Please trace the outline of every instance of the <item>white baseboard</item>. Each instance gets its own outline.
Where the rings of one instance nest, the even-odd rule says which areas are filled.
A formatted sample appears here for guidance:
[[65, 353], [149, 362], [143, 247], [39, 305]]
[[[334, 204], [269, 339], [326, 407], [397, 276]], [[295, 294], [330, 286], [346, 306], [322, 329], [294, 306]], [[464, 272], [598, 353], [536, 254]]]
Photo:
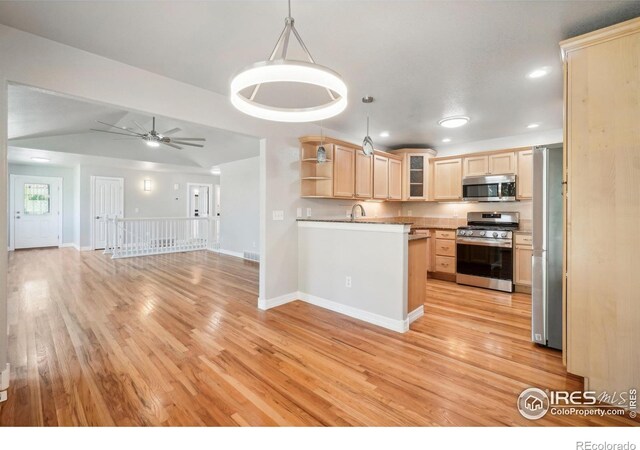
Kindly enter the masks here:
[[59, 248], [67, 248], [71, 247], [76, 248], [75, 244], [73, 243], [63, 243], [59, 245]]
[[416, 320], [424, 315], [424, 305], [422, 305], [417, 308], [409, 313], [407, 317], [407, 320], [409, 324]]
[[93, 251], [94, 249], [90, 246], [78, 247], [74, 245], [74, 247], [78, 249], [80, 251]]
[[307, 303], [349, 316], [390, 330], [403, 333], [409, 330], [409, 323], [408, 319], [402, 320], [393, 319], [373, 313], [349, 306], [323, 298], [300, 292], [298, 297]]
[[242, 252], [238, 252], [229, 250], [221, 249], [213, 250], [213, 251], [219, 253], [244, 259], [244, 256]]
[[258, 308], [262, 310], [266, 310], [272, 308], [300, 299], [300, 293], [296, 291], [270, 299], [258, 298]]

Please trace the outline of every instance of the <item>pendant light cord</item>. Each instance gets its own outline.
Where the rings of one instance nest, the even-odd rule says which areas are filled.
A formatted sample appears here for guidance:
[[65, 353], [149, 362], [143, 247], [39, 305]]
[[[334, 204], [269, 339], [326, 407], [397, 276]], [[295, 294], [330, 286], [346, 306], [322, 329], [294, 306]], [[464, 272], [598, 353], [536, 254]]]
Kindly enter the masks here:
[[288, 0], [288, 18], [291, 19], [292, 19], [291, 14], [291, 0]]

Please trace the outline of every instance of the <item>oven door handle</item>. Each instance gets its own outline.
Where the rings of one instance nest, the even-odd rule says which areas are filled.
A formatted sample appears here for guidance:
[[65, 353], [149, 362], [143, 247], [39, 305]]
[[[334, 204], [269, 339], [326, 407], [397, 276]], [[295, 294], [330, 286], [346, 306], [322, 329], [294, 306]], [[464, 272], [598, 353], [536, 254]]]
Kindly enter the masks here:
[[457, 244], [473, 245], [480, 246], [494, 247], [505, 248], [512, 248], [512, 244], [510, 241], [504, 242], [500, 242], [478, 239], [470, 239], [462, 238], [458, 237], [456, 241]]

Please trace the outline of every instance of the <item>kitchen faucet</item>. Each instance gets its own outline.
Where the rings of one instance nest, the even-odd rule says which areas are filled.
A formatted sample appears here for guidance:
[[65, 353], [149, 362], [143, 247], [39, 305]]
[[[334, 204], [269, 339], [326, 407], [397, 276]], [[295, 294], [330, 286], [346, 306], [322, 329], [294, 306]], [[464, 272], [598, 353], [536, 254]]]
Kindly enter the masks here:
[[356, 217], [355, 213], [356, 207], [359, 207], [361, 211], [361, 217], [366, 217], [366, 213], [363, 206], [361, 204], [357, 203], [353, 205], [351, 213], [351, 221], [353, 221], [357, 218]]

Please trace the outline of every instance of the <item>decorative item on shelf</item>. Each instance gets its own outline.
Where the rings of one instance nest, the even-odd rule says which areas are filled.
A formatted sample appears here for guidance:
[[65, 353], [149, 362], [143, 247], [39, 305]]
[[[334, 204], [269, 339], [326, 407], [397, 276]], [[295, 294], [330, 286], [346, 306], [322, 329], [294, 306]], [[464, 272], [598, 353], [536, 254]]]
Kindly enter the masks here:
[[151, 180], [149, 179], [144, 179], [143, 183], [143, 187], [144, 191], [151, 191]]
[[[365, 155], [369, 156], [373, 155], [374, 151], [374, 147], [373, 142], [369, 134], [369, 117], [367, 114], [367, 130], [366, 135], [363, 141], [362, 148]], [[374, 99], [370, 96], [362, 97], [362, 102], [366, 104], [372, 103]]]
[[317, 163], [325, 163], [327, 160], [326, 154], [326, 150], [323, 144], [324, 142], [323, 131], [322, 124], [321, 127], [321, 137], [320, 144], [317, 149], [317, 152], [316, 157]]
[[[231, 102], [239, 110], [246, 114], [262, 119], [285, 122], [308, 122], [320, 120], [332, 117], [344, 111], [347, 105], [347, 87], [339, 74], [331, 69], [317, 64], [302, 40], [295, 26], [295, 22], [291, 14], [291, 5], [289, 0], [288, 5], [288, 15], [285, 19], [285, 26], [268, 60], [258, 62], [246, 68], [234, 77], [231, 83]], [[262, 83], [273, 83], [275, 82], [303, 83], [323, 88], [327, 91], [330, 101], [324, 104], [316, 106], [299, 108], [287, 108], [271, 106], [254, 101]], [[287, 59], [288, 48], [290, 39], [292, 33], [300, 45], [309, 62]], [[253, 85], [251, 93], [248, 98], [240, 93]], [[275, 59], [279, 51], [280, 59]]]

